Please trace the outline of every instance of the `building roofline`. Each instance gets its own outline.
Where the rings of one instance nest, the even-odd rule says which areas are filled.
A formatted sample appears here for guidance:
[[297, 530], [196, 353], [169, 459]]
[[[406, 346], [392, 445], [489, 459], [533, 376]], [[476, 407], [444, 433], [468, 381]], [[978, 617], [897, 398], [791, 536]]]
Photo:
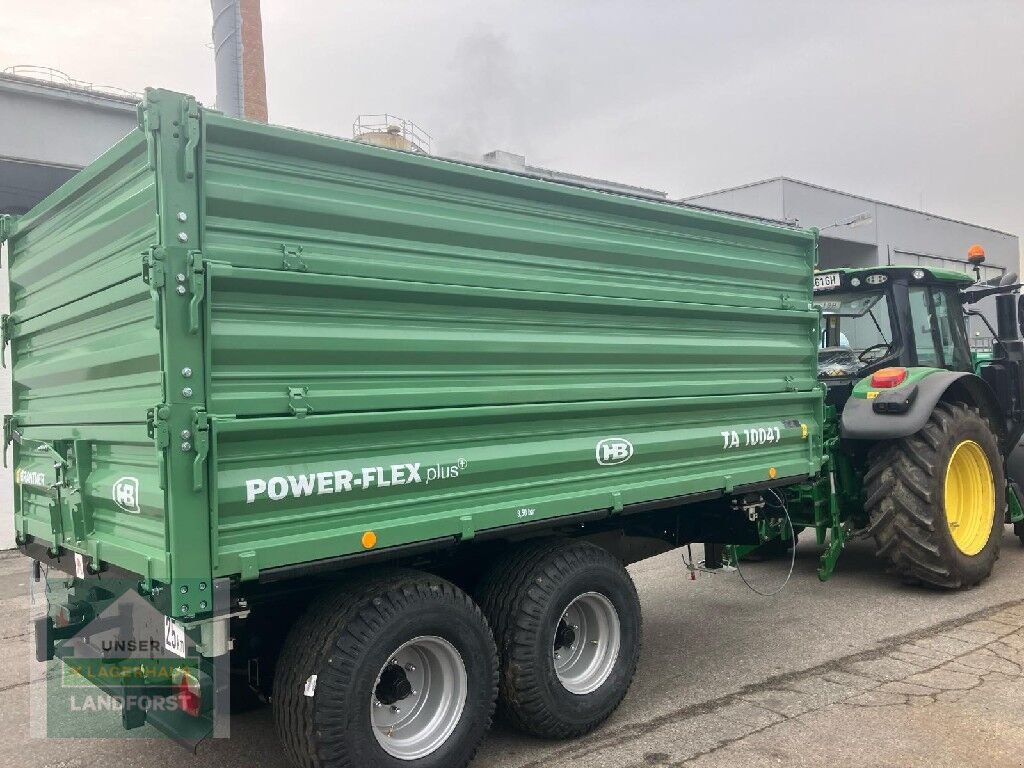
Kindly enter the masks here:
[[0, 84], [7, 83], [19, 87], [55, 95], [59, 97], [71, 97], [83, 100], [87, 100], [98, 106], [120, 109], [134, 109], [141, 99], [141, 96], [118, 93], [97, 88], [83, 87], [72, 84], [56, 83], [30, 77], [4, 72], [0, 72]]
[[684, 201], [691, 201], [727, 192], [731, 192], [776, 182], [789, 182], [810, 188], [841, 195], [866, 202], [954, 223], [972, 227], [1019, 239], [1019, 235], [992, 227], [962, 220], [927, 211], [885, 201], [785, 176], [777, 176], [769, 178], [734, 186], [727, 187], [696, 195], [684, 197]]

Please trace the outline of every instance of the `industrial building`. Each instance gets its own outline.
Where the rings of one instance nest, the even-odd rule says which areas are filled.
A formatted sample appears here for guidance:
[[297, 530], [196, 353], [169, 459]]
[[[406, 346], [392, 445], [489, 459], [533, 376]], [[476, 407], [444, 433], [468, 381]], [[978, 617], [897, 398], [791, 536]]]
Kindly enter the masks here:
[[[777, 177], [685, 198], [687, 203], [725, 211], [786, 221], [820, 230], [819, 267], [823, 269], [880, 265], [914, 265], [973, 272], [966, 259], [969, 246], [979, 244], [985, 249], [986, 261], [981, 270], [982, 279], [1019, 271], [1020, 250], [1018, 237], [1010, 233], [786, 177]], [[969, 317], [969, 329], [974, 346], [985, 347], [991, 344], [991, 333], [981, 320]]]

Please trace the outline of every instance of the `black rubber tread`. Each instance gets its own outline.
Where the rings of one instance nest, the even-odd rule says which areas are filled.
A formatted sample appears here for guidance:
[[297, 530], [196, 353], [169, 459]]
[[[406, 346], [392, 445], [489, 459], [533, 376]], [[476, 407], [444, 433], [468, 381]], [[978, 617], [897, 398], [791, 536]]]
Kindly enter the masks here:
[[[513, 727], [536, 736], [562, 739], [576, 737], [593, 730], [611, 715], [627, 692], [635, 674], [642, 643], [640, 604], [634, 584], [620, 561], [604, 549], [588, 542], [565, 540], [546, 540], [521, 545], [493, 565], [484, 575], [476, 591], [478, 600], [494, 631], [498, 650], [500, 670], [498, 706], [500, 715]], [[621, 586], [620, 603], [625, 596], [625, 604], [616, 606], [624, 630], [618, 663], [608, 681], [597, 691], [581, 696], [572, 695], [557, 682], [550, 651], [554, 627], [566, 604], [553, 606], [553, 595], [566, 580], [601, 570], [607, 577], [618, 580]], [[570, 706], [556, 706], [551, 697], [567, 697]]]
[[[997, 441], [990, 426], [977, 409], [965, 404], [940, 401], [925, 426], [914, 435], [898, 440], [879, 443], [871, 448], [864, 480], [866, 492], [865, 508], [870, 518], [869, 532], [876, 542], [878, 556], [888, 561], [892, 573], [909, 582], [947, 589], [975, 586], [990, 574], [999, 555], [1005, 500], [1005, 478]], [[944, 504], [945, 471], [952, 451], [961, 440], [970, 438], [979, 443], [988, 457], [995, 485], [995, 519], [990, 539], [976, 556], [966, 556], [956, 548], [946, 523]]]
[[[419, 767], [462, 768], [470, 763], [492, 721], [497, 693], [497, 660], [492, 634], [480, 609], [465, 592], [442, 578], [412, 570], [394, 570], [357, 575], [316, 598], [290, 631], [276, 666], [272, 702], [277, 730], [287, 756], [298, 768], [415, 768]], [[473, 657], [486, 671], [474, 698], [473, 675], [469, 675], [470, 690], [462, 720], [444, 748], [422, 759], [413, 761], [396, 760], [376, 746], [377, 755], [370, 756], [352, 745], [351, 707], [365, 708], [369, 701], [361, 691], [353, 695], [347, 685], [359, 672], [360, 660], [390, 621], [420, 608], [440, 617], [464, 618], [478, 630], [481, 647]], [[318, 676], [315, 697], [304, 695], [305, 682], [314, 671]], [[461, 749], [449, 750], [447, 745], [460, 736], [466, 742]], [[361, 735], [374, 741], [372, 732]], [[375, 677], [380, 665], [370, 670]]]

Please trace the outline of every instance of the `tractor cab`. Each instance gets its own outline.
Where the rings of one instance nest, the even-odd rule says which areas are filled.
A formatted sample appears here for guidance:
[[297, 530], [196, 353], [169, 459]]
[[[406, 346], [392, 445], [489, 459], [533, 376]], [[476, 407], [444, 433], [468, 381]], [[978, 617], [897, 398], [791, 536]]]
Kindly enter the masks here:
[[971, 372], [974, 366], [965, 324], [961, 291], [973, 282], [965, 273], [916, 267], [877, 267], [866, 269], [842, 269], [819, 273], [814, 276], [814, 302], [823, 312], [818, 358], [818, 376], [828, 389], [828, 402], [841, 410], [857, 382], [890, 368], [907, 369], [921, 367]]

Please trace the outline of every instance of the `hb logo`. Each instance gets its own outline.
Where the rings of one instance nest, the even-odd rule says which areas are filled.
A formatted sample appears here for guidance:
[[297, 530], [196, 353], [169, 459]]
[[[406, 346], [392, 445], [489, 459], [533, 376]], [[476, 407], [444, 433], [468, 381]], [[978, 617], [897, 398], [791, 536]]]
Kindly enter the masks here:
[[623, 438], [614, 437], [604, 439], [598, 442], [596, 446], [596, 460], [598, 464], [604, 466], [620, 464], [629, 460], [632, 456], [634, 452], [633, 445], [627, 440]]
[[136, 514], [140, 512], [139, 503], [139, 482], [137, 478], [131, 477], [122, 477], [113, 484], [112, 493], [112, 499], [120, 508], [127, 512]]

